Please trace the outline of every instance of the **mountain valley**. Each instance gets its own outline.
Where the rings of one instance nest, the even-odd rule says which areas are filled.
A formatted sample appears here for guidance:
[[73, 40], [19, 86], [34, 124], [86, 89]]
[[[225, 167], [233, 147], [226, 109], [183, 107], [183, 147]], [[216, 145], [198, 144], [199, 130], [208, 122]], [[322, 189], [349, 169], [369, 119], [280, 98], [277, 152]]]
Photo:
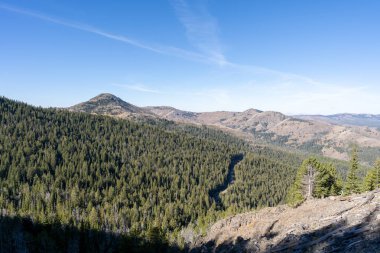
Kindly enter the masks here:
[[[379, 218], [379, 191], [374, 189], [380, 185], [376, 176], [380, 168], [380, 163], [371, 168], [356, 163], [353, 173], [352, 157], [350, 162], [325, 157], [313, 147], [301, 146], [315, 140], [340, 140], [334, 136], [334, 128], [348, 133], [341, 136], [342, 150], [348, 153], [348, 138], [360, 138], [358, 144], [365, 145], [367, 140], [375, 141], [378, 134], [374, 128], [336, 125], [293, 118], [277, 112], [265, 112], [253, 109], [242, 112], [218, 112], [198, 113], [181, 111], [170, 107], [136, 107], [111, 94], [102, 94], [88, 101], [69, 108], [41, 108], [0, 97], [0, 231], [11, 231], [0, 235], [0, 252], [36, 252], [36, 247], [44, 252], [97, 252], [301, 252], [308, 248], [312, 252], [338, 252], [368, 250], [378, 250]], [[332, 180], [337, 183], [336, 189], [324, 193], [323, 198], [307, 198], [297, 207], [291, 207], [289, 200], [293, 186], [305, 181], [304, 175], [299, 176], [302, 161], [312, 155], [324, 163], [316, 166], [316, 186], [322, 188]], [[352, 179], [354, 172], [355, 192], [372, 191], [357, 195], [342, 186]]]

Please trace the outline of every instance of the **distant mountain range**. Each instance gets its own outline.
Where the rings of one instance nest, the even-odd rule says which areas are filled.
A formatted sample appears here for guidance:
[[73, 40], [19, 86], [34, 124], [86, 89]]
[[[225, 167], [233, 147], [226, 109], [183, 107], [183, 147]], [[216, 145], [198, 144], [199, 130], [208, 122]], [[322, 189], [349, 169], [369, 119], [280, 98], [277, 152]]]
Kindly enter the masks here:
[[308, 120], [321, 121], [339, 125], [346, 125], [361, 126], [376, 127], [380, 127], [380, 115], [366, 114], [355, 114], [343, 113], [345, 114], [323, 115], [301, 115], [293, 116], [300, 119]]
[[164, 119], [180, 123], [205, 125], [218, 128], [255, 143], [262, 143], [291, 148], [319, 154], [334, 158], [347, 160], [349, 156], [349, 149], [354, 144], [358, 145], [366, 160], [372, 161], [380, 156], [380, 131], [374, 127], [380, 126], [380, 115], [343, 114], [328, 116], [312, 116], [308, 115], [294, 116], [287, 116], [279, 112], [251, 109], [241, 112], [218, 111], [214, 112], [204, 112], [200, 113], [180, 110], [172, 107], [165, 106], [139, 107], [126, 102], [111, 94], [104, 93], [97, 96], [88, 101], [67, 108], [72, 111], [106, 115], [122, 118], [151, 119]]

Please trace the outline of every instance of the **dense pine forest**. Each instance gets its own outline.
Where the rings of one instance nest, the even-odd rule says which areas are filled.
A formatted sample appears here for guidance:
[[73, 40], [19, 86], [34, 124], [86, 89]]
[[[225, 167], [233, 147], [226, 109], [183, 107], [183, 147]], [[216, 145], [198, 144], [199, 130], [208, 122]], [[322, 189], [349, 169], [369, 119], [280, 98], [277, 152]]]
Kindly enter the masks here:
[[[105, 236], [106, 240], [91, 251], [99, 252], [108, 242], [110, 252], [117, 252], [122, 247], [130, 248], [133, 244], [137, 252], [148, 248], [169, 250], [169, 245], [175, 243], [182, 247], [181, 230], [186, 227], [204, 227], [224, 215], [266, 206], [273, 206], [285, 202], [287, 193], [293, 182], [304, 156], [264, 147], [253, 147], [236, 138], [217, 130], [204, 127], [176, 124], [164, 120], [147, 122], [116, 119], [111, 117], [69, 112], [64, 110], [39, 108], [0, 97], [0, 197], [1, 231], [11, 231], [0, 236], [1, 246], [13, 250], [18, 240], [24, 242], [30, 237], [31, 242], [44, 244], [52, 249], [74, 247], [91, 249], [89, 245], [93, 237]], [[225, 183], [231, 158], [240, 153], [245, 158], [233, 168], [235, 180], [221, 195], [222, 206], [215, 202], [210, 193]], [[56, 241], [49, 239], [53, 233], [62, 234]], [[24, 245], [29, 251], [34, 244]], [[21, 239], [14, 234], [23, 234]]]
[[294, 182], [297, 167], [293, 165], [301, 162], [298, 156], [284, 156], [287, 158], [293, 158], [287, 161], [284, 159], [277, 159], [273, 157], [260, 154], [260, 152], [247, 154], [244, 160], [237, 165], [235, 169], [235, 181], [227, 191], [223, 194], [222, 199], [224, 206], [228, 207], [235, 212], [240, 212], [250, 210], [254, 208], [270, 206], [274, 206], [284, 202], [286, 196], [290, 185]]
[[235, 153], [237, 147], [226, 142], [196, 137], [184, 131], [167, 131], [161, 127], [105, 117], [36, 108], [1, 98], [1, 112], [0, 146], [1, 154], [0, 175], [1, 181], [0, 204], [3, 214], [29, 216], [40, 222], [51, 222], [55, 221], [76, 226], [86, 226], [96, 229], [124, 232], [134, 231], [139, 234], [154, 226], [158, 227], [166, 232], [175, 230], [213, 211], [213, 205], [207, 193], [224, 180], [231, 155]]

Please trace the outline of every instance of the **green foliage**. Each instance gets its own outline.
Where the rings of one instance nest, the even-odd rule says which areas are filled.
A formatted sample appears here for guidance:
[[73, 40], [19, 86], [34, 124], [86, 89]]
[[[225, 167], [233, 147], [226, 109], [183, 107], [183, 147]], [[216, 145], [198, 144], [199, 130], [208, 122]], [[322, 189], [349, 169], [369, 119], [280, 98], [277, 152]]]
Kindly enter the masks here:
[[291, 184], [294, 180], [296, 169], [301, 161], [297, 157], [283, 152], [270, 153], [265, 149], [263, 150], [255, 150], [255, 153], [248, 153], [240, 163], [235, 168], [235, 181], [221, 197], [224, 206], [229, 207], [230, 211], [234, 213], [253, 209], [259, 207], [274, 206], [284, 202], [286, 195]]
[[302, 182], [304, 177], [307, 172], [307, 167], [310, 165], [316, 167], [320, 166], [315, 158], [308, 158], [303, 161], [300, 167], [297, 172], [294, 182], [291, 186], [288, 193], [286, 198], [287, 204], [293, 207], [295, 207], [301, 204], [305, 199], [304, 192], [303, 194], [302, 187]]
[[316, 177], [315, 188], [313, 194], [313, 196], [319, 198], [323, 198], [328, 196], [332, 196], [341, 194], [343, 186], [343, 183], [341, 179], [338, 175], [335, 167], [331, 164], [319, 164], [318, 171]]
[[357, 174], [359, 169], [359, 163], [358, 158], [357, 149], [355, 146], [352, 151], [350, 163], [350, 167], [348, 172], [347, 179], [345, 185], [345, 189], [344, 193], [347, 195], [354, 193], [359, 193], [361, 192], [359, 179]]
[[374, 168], [369, 171], [366, 176], [363, 183], [363, 190], [366, 191], [370, 191], [380, 188], [380, 160], [378, 159], [375, 164]]
[[[299, 191], [305, 171], [297, 171], [303, 156], [266, 147], [249, 148], [244, 142], [218, 130], [202, 127], [179, 125], [166, 121], [155, 121], [139, 122], [58, 110], [37, 108], [0, 98], [0, 209], [3, 215], [10, 216], [30, 217], [36, 223], [45, 225], [54, 224], [99, 233], [106, 231], [120, 235], [129, 235], [127, 244], [135, 237], [143, 238], [148, 245], [165, 245], [169, 243], [168, 238], [177, 238], [180, 230], [190, 224], [201, 231], [221, 216], [265, 206], [273, 206], [284, 203], [288, 192], [288, 202], [298, 203], [303, 201], [303, 194]], [[316, 189], [316, 196], [327, 196], [341, 191], [335, 169], [326, 166], [321, 172]], [[245, 153], [244, 159], [235, 167], [235, 180], [221, 196], [221, 208], [209, 194], [225, 182], [232, 156]], [[41, 237], [48, 247], [49, 235], [46, 231]]]
[[[361, 160], [365, 162], [368, 165], [370, 165], [376, 162], [376, 161], [380, 156], [380, 149], [376, 147], [361, 147], [360, 150], [360, 156]], [[379, 129], [378, 131], [380, 131]]]
[[[322, 198], [333, 195], [337, 195], [341, 193], [342, 189], [342, 181], [339, 176], [335, 168], [332, 164], [328, 164], [319, 162], [316, 158], [309, 158], [304, 160], [301, 166], [298, 170], [295, 180], [293, 184], [290, 188], [287, 197], [287, 202], [289, 206], [295, 207], [299, 205], [306, 199], [308, 190], [312, 188], [312, 196], [318, 198]], [[309, 179], [310, 175], [315, 175], [310, 178]], [[311, 186], [308, 184], [312, 184]]]
[[167, 127], [162, 124], [148, 124], [59, 110], [37, 108], [0, 98], [0, 209], [7, 215], [18, 215], [31, 218], [37, 222], [48, 223], [58, 221], [63, 224], [122, 233], [134, 232], [143, 235], [151, 227], [156, 226], [166, 235], [213, 212], [215, 206], [208, 193], [224, 182], [231, 156], [243, 147], [239, 141], [217, 131], [188, 128]]
[[288, 205], [292, 207], [296, 207], [300, 205], [300, 204], [304, 202], [305, 198], [303, 195], [301, 189], [300, 191], [300, 186], [296, 183], [290, 187], [286, 200]]
[[[321, 145], [315, 140], [308, 141], [299, 145], [295, 145], [289, 144], [289, 140], [290, 136], [286, 135], [287, 136], [278, 135], [274, 134], [274, 133], [261, 131], [257, 131], [254, 129], [252, 129], [251, 132], [255, 138], [255, 142], [259, 141], [260, 142], [271, 145], [274, 145], [278, 147], [289, 148], [291, 147], [293, 149], [299, 151], [303, 150], [304, 151], [315, 154], [321, 154], [321, 153], [323, 146]], [[297, 119], [292, 119], [295, 120]]]

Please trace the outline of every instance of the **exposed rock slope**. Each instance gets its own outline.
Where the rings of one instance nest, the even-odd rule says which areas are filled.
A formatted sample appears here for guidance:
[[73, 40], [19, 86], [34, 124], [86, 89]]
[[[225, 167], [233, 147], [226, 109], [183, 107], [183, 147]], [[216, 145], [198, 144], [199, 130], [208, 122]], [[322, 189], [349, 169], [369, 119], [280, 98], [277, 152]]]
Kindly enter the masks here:
[[[302, 149], [310, 151], [318, 152], [329, 157], [348, 160], [348, 153], [343, 150], [348, 150], [349, 146], [355, 143], [361, 147], [366, 148], [380, 148], [380, 133], [379, 129], [367, 127], [335, 125], [325, 121], [305, 120], [284, 115], [278, 112], [268, 111], [260, 111], [255, 109], [251, 109], [241, 112], [229, 112], [225, 111], [197, 113], [181, 111], [174, 108], [164, 107], [149, 107], [147, 108], [160, 117], [178, 122], [211, 125], [228, 131], [252, 140], [279, 145]], [[380, 155], [380, 149], [377, 151]]]
[[208, 229], [206, 236], [199, 238], [192, 246], [191, 252], [311, 252], [380, 252], [380, 190], [368, 193], [344, 197], [332, 197], [324, 199], [314, 199], [308, 200], [297, 208], [291, 208], [287, 206], [280, 206], [234, 216], [218, 221]]

